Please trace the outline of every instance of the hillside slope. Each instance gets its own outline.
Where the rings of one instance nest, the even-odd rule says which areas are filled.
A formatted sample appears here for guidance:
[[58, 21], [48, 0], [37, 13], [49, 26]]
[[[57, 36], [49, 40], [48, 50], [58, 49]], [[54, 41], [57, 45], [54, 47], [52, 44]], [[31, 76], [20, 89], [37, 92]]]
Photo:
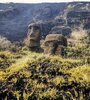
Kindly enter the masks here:
[[0, 51], [0, 66], [3, 66], [1, 67], [0, 68], [0, 99], [2, 100], [6, 99], [11, 100], [35, 100], [39, 99], [44, 100], [48, 100], [52, 99], [55, 100], [59, 99], [62, 100], [66, 99], [65, 100], [69, 99], [72, 100], [76, 99], [89, 100], [90, 96], [90, 63], [88, 63], [82, 58], [73, 59], [71, 58], [64, 58], [57, 56], [50, 56], [42, 54], [36, 53], [31, 52], [26, 50], [20, 50], [20, 51], [15, 53], [10, 51]]
[[64, 54], [63, 56], [59, 56], [42, 53], [39, 53], [31, 52], [30, 49], [25, 46], [19, 45], [14, 45], [8, 48], [0, 50], [0, 100], [47, 100], [89, 100], [90, 96], [90, 38], [88, 37], [86, 37], [86, 33], [83, 30], [78, 33], [77, 31], [72, 34], [72, 38], [68, 40], [68, 45], [69, 46], [65, 47]]
[[0, 35], [3, 35], [8, 37], [9, 39], [14, 40], [20, 40], [25, 37], [27, 30], [29, 24], [34, 21], [45, 21], [52, 20], [53, 18], [61, 13], [65, 6], [65, 4], [64, 3], [56, 4], [15, 4], [11, 3], [9, 4], [0, 4]]
[[8, 38], [9, 40], [14, 41], [19, 41], [23, 40], [26, 36], [28, 28], [28, 25], [33, 22], [35, 23], [39, 23], [41, 27], [42, 32], [41, 33], [42, 36], [46, 36], [48, 34], [52, 32], [56, 33], [60, 33], [65, 35], [69, 35], [73, 29], [73, 26], [75, 29], [76, 25], [78, 27], [82, 24], [84, 24], [84, 27], [82, 28], [89, 29], [90, 29], [90, 2], [72, 2], [70, 3], [50, 3], [32, 4], [17, 4], [12, 3], [4, 4], [0, 4], [0, 35], [2, 35]]

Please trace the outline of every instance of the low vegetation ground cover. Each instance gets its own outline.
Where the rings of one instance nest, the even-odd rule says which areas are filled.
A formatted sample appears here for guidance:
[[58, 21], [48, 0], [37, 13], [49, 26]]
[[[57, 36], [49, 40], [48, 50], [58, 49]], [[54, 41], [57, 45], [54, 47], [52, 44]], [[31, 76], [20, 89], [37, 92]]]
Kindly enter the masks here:
[[13, 52], [9, 50], [1, 51], [0, 52], [0, 100], [89, 100], [90, 98], [90, 64], [86, 62], [85, 61], [84, 57], [80, 58], [63, 57], [52, 55], [51, 56], [38, 53], [34, 53], [27, 50], [22, 49], [17, 52]]
[[72, 38], [69, 40], [68, 41], [68, 45], [65, 49], [64, 52], [64, 56], [48, 55], [47, 54], [30, 52], [28, 48], [19, 45], [15, 45], [8, 49], [0, 49], [0, 100], [90, 100], [90, 37], [84, 37], [84, 39], [81, 39], [77, 40]]

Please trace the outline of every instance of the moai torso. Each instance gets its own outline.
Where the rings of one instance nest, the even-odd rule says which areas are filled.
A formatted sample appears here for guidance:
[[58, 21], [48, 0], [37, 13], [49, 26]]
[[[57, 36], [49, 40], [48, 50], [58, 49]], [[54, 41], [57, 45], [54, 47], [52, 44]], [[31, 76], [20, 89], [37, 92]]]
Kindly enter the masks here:
[[44, 53], [47, 54], [52, 54], [59, 55], [63, 55], [64, 47], [67, 46], [67, 39], [63, 36], [60, 34], [49, 34], [48, 36], [47, 34], [45, 41], [44, 45], [45, 45], [44, 49]]

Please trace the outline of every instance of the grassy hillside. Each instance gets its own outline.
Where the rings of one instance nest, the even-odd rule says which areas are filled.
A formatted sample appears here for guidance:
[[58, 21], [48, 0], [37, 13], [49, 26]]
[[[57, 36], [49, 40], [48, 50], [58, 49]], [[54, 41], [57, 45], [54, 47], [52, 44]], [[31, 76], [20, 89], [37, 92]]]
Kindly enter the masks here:
[[28, 48], [24, 46], [20, 43], [12, 44], [8, 45], [8, 43], [5, 38], [1, 38], [0, 55], [0, 100], [89, 100], [90, 98], [90, 36], [86, 34], [85, 30], [76, 31], [72, 32], [71, 37], [67, 39], [68, 43], [68, 45], [69, 46], [65, 47], [64, 54], [64, 56], [48, 55], [42, 53], [38, 53], [30, 52], [29, 48]]
[[90, 66], [86, 59], [82, 57], [77, 58], [65, 57], [64, 58], [59, 56], [52, 56], [36, 53], [34, 53], [24, 49], [22, 49], [16, 52], [9, 51], [11, 50], [0, 51], [0, 100], [58, 100], [89, 100], [90, 98]]

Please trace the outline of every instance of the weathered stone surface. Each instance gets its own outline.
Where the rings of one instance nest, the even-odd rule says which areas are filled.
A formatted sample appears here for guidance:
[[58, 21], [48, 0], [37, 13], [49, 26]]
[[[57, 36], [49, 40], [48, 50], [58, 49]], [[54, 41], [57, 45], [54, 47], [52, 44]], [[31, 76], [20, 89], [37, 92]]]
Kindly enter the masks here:
[[49, 34], [48, 36], [47, 34], [44, 44], [44, 53], [49, 54], [63, 55], [63, 51], [65, 46], [67, 46], [67, 40], [63, 35], [57, 34]]
[[38, 50], [40, 47], [40, 35], [41, 31], [40, 30], [40, 26], [37, 24], [30, 24], [28, 27], [28, 32], [27, 37], [25, 41], [25, 44], [29, 47], [31, 51], [38, 51]]
[[55, 34], [55, 33], [59, 34], [63, 34], [65, 36], [69, 36], [72, 31], [70, 27], [68, 26], [56, 26], [51, 29], [51, 33]]
[[71, 11], [67, 13], [67, 24], [71, 27], [80, 27], [78, 26], [82, 24], [85, 25], [86, 29], [89, 25], [86, 26], [86, 25], [90, 20], [90, 12], [88, 11]]

